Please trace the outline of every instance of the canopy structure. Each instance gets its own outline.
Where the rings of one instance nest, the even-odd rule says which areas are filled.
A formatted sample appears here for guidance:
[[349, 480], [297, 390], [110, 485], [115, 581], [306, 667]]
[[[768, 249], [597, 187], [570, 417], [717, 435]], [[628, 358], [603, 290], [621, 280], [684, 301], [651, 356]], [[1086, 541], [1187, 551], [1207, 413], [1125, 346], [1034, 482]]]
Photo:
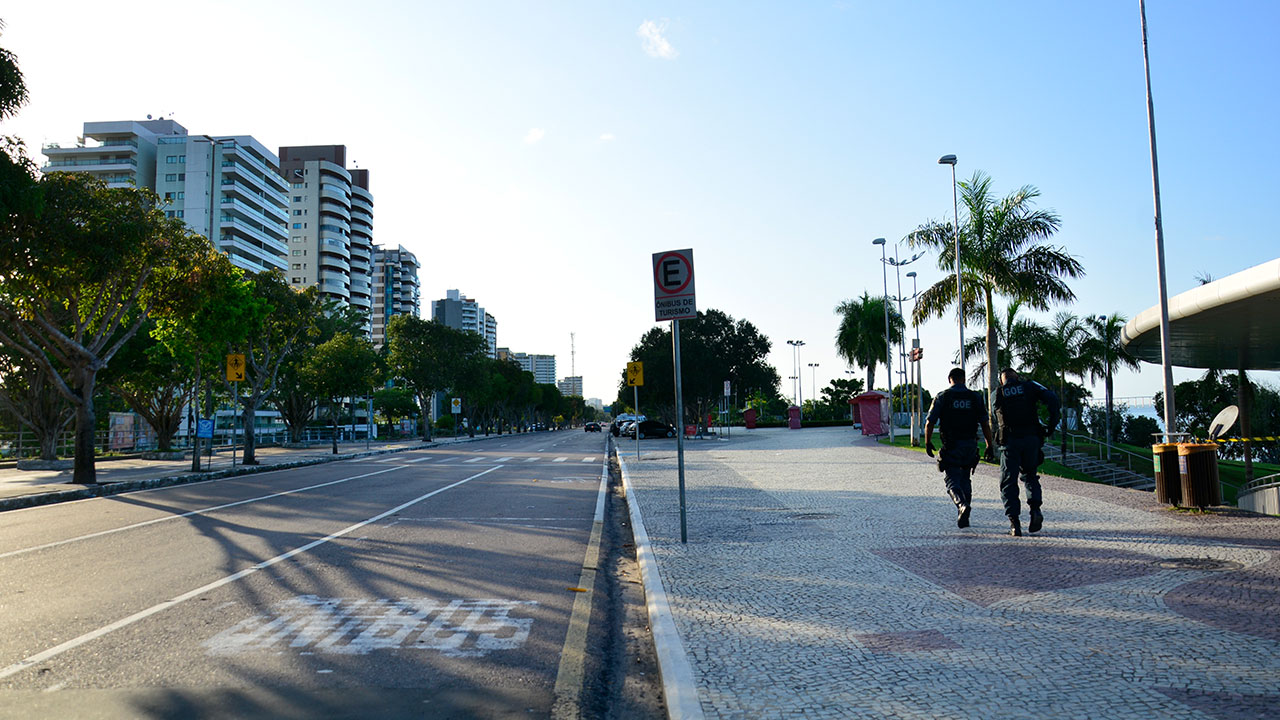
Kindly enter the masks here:
[[[1181, 293], [1169, 299], [1171, 364], [1179, 367], [1257, 370], [1280, 370], [1280, 258]], [[1160, 312], [1158, 305], [1141, 312], [1122, 329], [1121, 340], [1130, 354], [1139, 359], [1157, 364], [1161, 364]]]

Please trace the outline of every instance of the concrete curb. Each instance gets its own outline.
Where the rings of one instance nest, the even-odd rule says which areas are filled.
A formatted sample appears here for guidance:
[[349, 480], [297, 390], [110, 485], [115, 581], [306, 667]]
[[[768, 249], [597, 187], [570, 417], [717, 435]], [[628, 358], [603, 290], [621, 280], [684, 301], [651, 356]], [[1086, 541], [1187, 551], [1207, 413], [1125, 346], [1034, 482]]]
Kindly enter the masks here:
[[296, 461], [248, 466], [197, 474], [188, 473], [149, 479], [100, 484], [67, 491], [36, 494], [0, 499], [0, 512], [113, 495], [240, 476], [309, 466], [360, 458], [483, 440], [501, 436], [495, 436], [460, 439], [445, 443], [435, 441], [414, 446], [341, 454]]
[[654, 642], [668, 715], [671, 720], [702, 720], [704, 716], [699, 699], [692, 668], [674, 620], [658, 567], [629, 478], [625, 461], [621, 455], [617, 454], [631, 521], [638, 562], [640, 566], [651, 631]]

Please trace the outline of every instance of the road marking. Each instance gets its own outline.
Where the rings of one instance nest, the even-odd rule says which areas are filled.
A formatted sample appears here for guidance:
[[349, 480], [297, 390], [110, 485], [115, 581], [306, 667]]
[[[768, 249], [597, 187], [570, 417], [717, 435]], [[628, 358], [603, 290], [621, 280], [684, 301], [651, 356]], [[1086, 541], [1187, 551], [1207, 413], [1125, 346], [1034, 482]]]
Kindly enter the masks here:
[[22, 549], [0, 553], [0, 559], [54, 547], [147, 526], [158, 523], [216, 511], [250, 503], [308, 491], [381, 474], [400, 469], [401, 465], [363, 474], [248, 499], [157, 518], [133, 524]]
[[0, 670], [0, 679], [5, 679], [37, 664], [154, 615], [196, 597], [231, 583], [357, 530], [399, 512], [436, 495], [459, 486], [503, 467], [498, 465], [451, 484], [427, 493], [367, 519], [351, 525], [336, 532], [187, 592], [121, 619], [95, 630], [28, 657]]
[[476, 457], [464, 461], [464, 463], [474, 463], [479, 462], [485, 458], [482, 457]]
[[539, 460], [541, 458], [535, 457], [527, 457], [529, 458], [525, 458], [524, 462], [529, 463], [535, 462]]
[[407, 464], [422, 462], [428, 459], [425, 455], [424, 457], [415, 458], [410, 460], [404, 461]]
[[330, 598], [302, 595], [274, 605], [271, 613], [250, 617], [206, 640], [203, 644], [211, 654], [223, 655], [293, 649], [312, 654], [364, 655], [376, 650], [435, 650], [452, 657], [481, 657], [495, 650], [513, 650], [522, 647], [528, 638], [533, 618], [511, 618], [509, 612], [538, 603], [531, 601], [484, 599], [442, 601], [429, 598], [368, 599]]
[[584, 458], [583, 458], [581, 462], [585, 464], [586, 463], [590, 463], [594, 461], [594, 457], [593, 456], [589, 456]]
[[553, 460], [553, 462], [557, 463], [561, 463], [567, 461], [568, 457], [558, 457]]
[[592, 528], [579, 581], [576, 587], [566, 640], [562, 649], [554, 690], [555, 699], [552, 710], [552, 718], [577, 718], [582, 715], [579, 700], [583, 691], [586, 647], [596, 571], [601, 555], [600, 542], [603, 528], [604, 512], [608, 483], [607, 464], [602, 469]]
[[509, 461], [513, 459], [512, 456], [504, 456], [506, 457], [501, 457], [496, 460], [496, 462], [501, 463]]

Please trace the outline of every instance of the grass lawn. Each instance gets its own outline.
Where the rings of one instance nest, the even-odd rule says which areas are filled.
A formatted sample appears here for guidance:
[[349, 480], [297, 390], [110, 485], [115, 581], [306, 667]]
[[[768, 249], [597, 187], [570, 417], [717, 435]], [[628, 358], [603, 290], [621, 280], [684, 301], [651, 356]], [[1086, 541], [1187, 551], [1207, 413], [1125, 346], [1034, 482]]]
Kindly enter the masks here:
[[[1039, 468], [1041, 474], [1088, 482], [1100, 482], [1087, 475], [1071, 469], [1055, 462], [1046, 460]], [[896, 436], [894, 442], [890, 443], [886, 435], [877, 441], [882, 444], [909, 449], [924, 454], [925, 450], [923, 446], [915, 447], [910, 446], [910, 434], [908, 430], [902, 434]], [[979, 443], [980, 450], [984, 444]], [[999, 467], [997, 462], [994, 466]]]

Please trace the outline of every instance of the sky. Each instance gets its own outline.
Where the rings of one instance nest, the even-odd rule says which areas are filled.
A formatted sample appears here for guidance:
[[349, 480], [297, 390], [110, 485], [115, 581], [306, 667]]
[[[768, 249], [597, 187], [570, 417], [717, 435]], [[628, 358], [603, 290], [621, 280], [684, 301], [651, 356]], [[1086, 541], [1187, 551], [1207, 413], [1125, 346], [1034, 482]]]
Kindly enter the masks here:
[[[345, 144], [350, 164], [370, 170], [376, 244], [407, 247], [419, 257], [423, 312], [453, 287], [476, 299], [498, 319], [498, 345], [520, 352], [555, 354], [561, 378], [573, 369], [584, 378], [585, 396], [613, 400], [630, 349], [654, 323], [651, 255], [666, 250], [693, 248], [698, 306], [750, 321], [771, 340], [784, 395], [793, 395], [794, 355], [786, 340], [799, 340], [803, 398], [850, 370], [834, 349], [838, 303], [884, 290], [877, 236], [895, 244], [922, 223], [951, 218], [951, 173], [937, 158], [955, 153], [959, 180], [987, 172], [1000, 196], [1030, 184], [1063, 222], [1052, 242], [1081, 260], [1088, 275], [1071, 283], [1077, 302], [1049, 311], [1133, 316], [1157, 302], [1152, 186], [1138, 3], [1095, 0], [1072, 2], [722, 2], [332, 1], [80, 2], [9, 3], [0, 45], [17, 54], [32, 100], [0, 133], [19, 136], [38, 160], [42, 142], [72, 142], [86, 121], [173, 117], [192, 133], [253, 135], [267, 146]], [[1277, 137], [1280, 3], [1151, 0], [1147, 5], [1169, 295], [1280, 257], [1272, 215], [1280, 188]], [[953, 315], [921, 326], [925, 387], [941, 390], [959, 339]], [[1162, 386], [1159, 366], [1117, 373], [1116, 396], [1149, 396]], [[923, 289], [946, 275], [930, 254], [912, 264]], [[1175, 370], [1179, 382], [1201, 371]]]

